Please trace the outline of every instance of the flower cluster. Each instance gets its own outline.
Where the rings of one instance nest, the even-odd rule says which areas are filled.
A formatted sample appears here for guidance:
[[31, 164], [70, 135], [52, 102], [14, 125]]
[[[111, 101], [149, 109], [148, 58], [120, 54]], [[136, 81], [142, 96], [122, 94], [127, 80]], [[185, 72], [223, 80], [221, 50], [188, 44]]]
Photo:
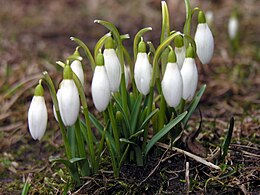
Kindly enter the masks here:
[[[59, 124], [63, 138], [67, 159], [53, 159], [65, 164], [69, 169], [74, 180], [80, 182], [79, 177], [92, 174], [98, 170], [100, 158], [105, 144], [109, 151], [115, 177], [119, 176], [120, 168], [125, 161], [134, 161], [138, 165], [143, 165], [151, 148], [162, 138], [166, 142], [172, 142], [180, 136], [190, 117], [197, 106], [200, 98], [205, 90], [205, 84], [196, 94], [198, 79], [198, 72], [195, 60], [197, 55], [202, 64], [208, 64], [212, 57], [214, 49], [214, 40], [205, 18], [203, 11], [198, 12], [198, 23], [194, 38], [190, 34], [191, 16], [198, 10], [192, 11], [187, 0], [187, 17], [183, 32], [170, 31], [168, 9], [166, 3], [162, 2], [163, 21], [160, 45], [156, 49], [151, 42], [144, 42], [144, 33], [151, 31], [150, 27], [142, 29], [135, 35], [133, 47], [134, 52], [133, 61], [127, 50], [123, 45], [123, 40], [127, 39], [130, 35], [121, 35], [116, 27], [111, 23], [100, 20], [95, 21], [110, 30], [111, 32], [103, 36], [97, 43], [94, 50], [94, 57], [87, 46], [79, 39], [72, 37], [71, 39], [79, 45], [73, 55], [69, 56], [65, 63], [57, 62], [63, 68], [63, 79], [60, 83], [57, 91], [48, 73], [44, 72], [43, 80], [50, 90], [53, 102], [54, 115]], [[47, 110], [44, 102], [42, 85], [39, 81], [28, 114], [29, 129], [34, 139], [42, 139], [47, 123]], [[92, 66], [93, 74], [91, 89], [92, 98], [95, 108], [102, 113], [103, 119], [97, 120], [100, 118], [89, 112], [84, 90], [84, 76], [79, 49], [83, 50]], [[100, 135], [100, 140], [93, 134], [93, 126]]]

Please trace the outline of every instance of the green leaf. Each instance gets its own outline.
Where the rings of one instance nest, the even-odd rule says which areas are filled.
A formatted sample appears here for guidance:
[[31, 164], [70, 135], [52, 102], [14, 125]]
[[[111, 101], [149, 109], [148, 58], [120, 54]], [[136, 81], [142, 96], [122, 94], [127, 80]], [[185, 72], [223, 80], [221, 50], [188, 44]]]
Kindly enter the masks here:
[[126, 113], [125, 112], [119, 99], [115, 96], [114, 95], [114, 99], [115, 101], [118, 106], [118, 107], [122, 114], [126, 125], [129, 130], [130, 128], [130, 123], [129, 118], [128, 118]]
[[31, 184], [26, 181], [23, 187], [23, 189], [21, 195], [27, 195], [29, 192], [31, 185]]
[[[89, 111], [89, 116], [90, 120], [94, 125], [97, 129], [101, 135], [102, 135], [105, 128], [101, 125], [99, 121], [93, 116], [95, 115], [92, 115]], [[104, 133], [106, 134], [105, 138], [106, 136], [109, 140], [113, 149], [116, 150], [115, 143], [111, 134], [107, 131]]]
[[169, 14], [167, 5], [165, 1], [161, 1], [162, 9], [162, 28], [160, 41], [161, 43], [169, 36], [170, 32], [170, 27]]
[[158, 108], [154, 110], [149, 114], [141, 125], [139, 129], [144, 129], [147, 124], [154, 115], [158, 113], [157, 112], [160, 110]]
[[130, 145], [128, 144], [120, 160], [119, 164], [118, 168], [119, 166], [119, 170], [120, 169], [127, 155]]
[[221, 147], [221, 158], [219, 159], [224, 160], [225, 156], [226, 157], [228, 150], [229, 145], [230, 145], [233, 132], [234, 126], [234, 119], [233, 116], [230, 120], [229, 129], [223, 143]]
[[140, 93], [139, 96], [137, 98], [133, 107], [133, 109], [131, 113], [130, 126], [131, 127], [130, 132], [131, 135], [135, 132], [137, 123], [138, 115], [139, 117], [140, 108], [142, 100], [142, 96]]
[[144, 28], [138, 31], [136, 35], [135, 35], [133, 47], [134, 57], [134, 61], [136, 61], [136, 59], [138, 51], [138, 46], [140, 39], [144, 33], [152, 30], [152, 29], [151, 27], [147, 27], [145, 28]]
[[144, 131], [144, 129], [141, 130], [132, 135], [127, 139], [130, 139], [135, 138], [142, 134]]
[[89, 60], [91, 65], [92, 71], [94, 71], [95, 67], [95, 62], [93, 57], [89, 49], [85, 44], [84, 42], [83, 42], [79, 39], [74, 37], [70, 37], [71, 40], [76, 42], [79, 46], [81, 46], [84, 51], [86, 56]]
[[145, 153], [145, 158], [150, 150], [154, 145], [158, 141], [165, 135], [176, 125], [186, 116], [187, 112], [186, 110], [185, 112], [184, 112], [176, 117], [175, 119], [171, 121], [162, 129], [156, 134], [155, 134], [152, 138], [148, 143], [145, 148], [144, 155]]
[[195, 109], [196, 109], [201, 98], [206, 88], [206, 85], [204, 84], [193, 99], [188, 108], [188, 113], [184, 119], [183, 122], [185, 128], [187, 124], [187, 123]]

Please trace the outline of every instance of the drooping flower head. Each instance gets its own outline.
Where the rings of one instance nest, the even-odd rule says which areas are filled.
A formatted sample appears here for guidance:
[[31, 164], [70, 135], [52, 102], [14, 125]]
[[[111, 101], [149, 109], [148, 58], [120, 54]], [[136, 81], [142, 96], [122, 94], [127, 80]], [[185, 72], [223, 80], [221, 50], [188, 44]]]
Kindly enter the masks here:
[[229, 18], [228, 27], [228, 34], [230, 39], [233, 40], [237, 37], [238, 33], [239, 25], [239, 23], [236, 12], [234, 11], [233, 10], [231, 17]]
[[101, 112], [105, 110], [107, 108], [110, 98], [111, 91], [110, 90], [109, 80], [108, 78], [106, 69], [104, 65], [104, 58], [101, 52], [97, 56], [96, 66], [94, 72], [93, 76], [91, 89], [92, 93], [92, 98], [95, 106], [98, 111]]
[[206, 24], [206, 19], [204, 14], [201, 10], [198, 15], [198, 24], [195, 35], [195, 39], [197, 51], [197, 54], [202, 64], [208, 64], [210, 61], [213, 55], [214, 49], [214, 39], [211, 31], [209, 28], [207, 22]]
[[167, 63], [165, 72], [161, 83], [162, 87], [162, 91], [165, 99], [167, 103], [170, 107], [176, 107], [179, 103], [182, 97], [183, 91], [183, 83], [181, 74], [176, 60], [176, 56], [173, 50], [172, 49], [169, 53], [168, 58], [168, 63]]
[[195, 93], [197, 87], [198, 79], [198, 73], [194, 57], [195, 57], [194, 50], [191, 45], [187, 47], [186, 53], [186, 57], [184, 61], [183, 66], [181, 70], [181, 72], [183, 83], [183, 93], [182, 98], [185, 100], [191, 101]]
[[65, 126], [69, 126], [74, 125], [76, 121], [79, 114], [80, 104], [79, 95], [78, 90], [72, 78], [73, 76], [71, 67], [68, 65], [66, 65], [63, 72], [63, 79], [61, 84], [60, 85], [59, 94], [57, 95], [59, 106], [61, 117], [63, 122]]
[[33, 98], [32, 99], [28, 112], [28, 124], [30, 133], [34, 140], [38, 139], [39, 140], [42, 138], [46, 130], [48, 117], [47, 110], [44, 98], [44, 90], [41, 84], [41, 79], [39, 83], [37, 86], [36, 86]]
[[146, 52], [146, 45], [144, 41], [142, 39], [138, 45], [138, 51], [137, 58], [135, 63], [134, 72], [134, 77], [135, 81], [138, 91], [144, 95], [146, 95], [149, 93], [151, 78], [152, 80], [152, 67], [150, 63], [149, 64], [148, 56]]
[[183, 37], [181, 35], [177, 35], [174, 40], [175, 50], [176, 55], [177, 59], [177, 63], [180, 70], [181, 69], [185, 58], [185, 55], [186, 49], [184, 45]]
[[[72, 61], [71, 66], [72, 71], [76, 74], [80, 81], [81, 81], [82, 85], [84, 85], [84, 74], [81, 61], [78, 59], [76, 59]], [[77, 58], [81, 58], [79, 53], [78, 51], [78, 47], [77, 47], [73, 55], [79, 57]]]
[[108, 37], [105, 44], [105, 48], [103, 53], [104, 57], [104, 63], [109, 81], [111, 92], [114, 92], [118, 91], [121, 80], [121, 67], [120, 62], [117, 56], [115, 49], [114, 50], [114, 45], [112, 37]]

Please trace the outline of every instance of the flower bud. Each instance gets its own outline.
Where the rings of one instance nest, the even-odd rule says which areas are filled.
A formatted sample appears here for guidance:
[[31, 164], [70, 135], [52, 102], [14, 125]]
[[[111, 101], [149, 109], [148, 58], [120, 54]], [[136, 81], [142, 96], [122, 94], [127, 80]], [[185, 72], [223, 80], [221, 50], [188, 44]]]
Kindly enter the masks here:
[[228, 34], [230, 39], [233, 40], [237, 37], [238, 32], [239, 24], [236, 14], [233, 14], [230, 18], [228, 24]]
[[113, 39], [110, 37], [108, 37], [106, 42], [105, 45], [104, 54], [103, 52], [104, 57], [104, 61], [107, 74], [109, 81], [110, 88], [112, 92], [114, 92], [118, 91], [121, 79], [121, 66], [119, 60], [117, 56], [114, 48]]
[[110, 90], [109, 81], [104, 63], [103, 55], [100, 52], [97, 57], [97, 63], [96, 61], [97, 66], [95, 68], [93, 76], [91, 89], [92, 93], [92, 98], [95, 106], [98, 111], [100, 112], [104, 111], [107, 107], [110, 99], [110, 95], [111, 91]]
[[80, 105], [79, 94], [76, 86], [73, 80], [72, 79], [72, 69], [67, 64], [64, 69], [64, 78], [60, 86], [60, 87], [59, 91], [57, 95], [59, 106], [61, 117], [63, 122], [65, 126], [69, 126], [74, 125], [76, 121], [79, 113]]
[[195, 39], [197, 51], [197, 54], [202, 64], [206, 64], [209, 63], [213, 55], [214, 49], [214, 41], [212, 33], [208, 26], [207, 22], [206, 24], [206, 19], [204, 13], [201, 11], [200, 11], [198, 16], [198, 20], [199, 24], [198, 23], [197, 29], [195, 35]]
[[81, 81], [82, 85], [84, 85], [84, 74], [81, 61], [77, 60], [74, 60], [71, 64], [71, 68], [74, 73], [76, 74], [80, 81]]
[[186, 50], [184, 45], [183, 38], [181, 35], [177, 35], [175, 39], [174, 38], [175, 52], [177, 58], [177, 62], [179, 69], [181, 69], [183, 64], [183, 62], [185, 58], [185, 54]]
[[141, 41], [138, 46], [138, 52], [136, 61], [134, 69], [134, 77], [135, 81], [138, 91], [144, 95], [147, 95], [149, 92], [150, 88], [150, 84], [152, 77], [152, 67], [150, 63], [149, 64], [148, 56], [146, 52], [146, 46], [144, 42], [145, 41]]
[[30, 133], [34, 140], [38, 139], [39, 140], [42, 138], [46, 130], [48, 117], [47, 110], [44, 98], [44, 90], [41, 84], [41, 79], [40, 81], [36, 88], [35, 89], [34, 97], [32, 99], [28, 112], [28, 124]]
[[181, 70], [181, 72], [183, 83], [183, 93], [182, 98], [189, 101], [192, 100], [196, 90], [198, 81], [198, 73], [194, 57], [194, 51], [191, 45], [187, 49], [186, 53], [186, 57], [184, 61], [183, 66]]
[[169, 54], [168, 61], [163, 78], [161, 83], [162, 87], [162, 91], [165, 99], [167, 103], [170, 107], [176, 107], [179, 103], [181, 99], [183, 91], [183, 83], [181, 74], [178, 66], [176, 62], [176, 58], [175, 54], [173, 50], [171, 50]]

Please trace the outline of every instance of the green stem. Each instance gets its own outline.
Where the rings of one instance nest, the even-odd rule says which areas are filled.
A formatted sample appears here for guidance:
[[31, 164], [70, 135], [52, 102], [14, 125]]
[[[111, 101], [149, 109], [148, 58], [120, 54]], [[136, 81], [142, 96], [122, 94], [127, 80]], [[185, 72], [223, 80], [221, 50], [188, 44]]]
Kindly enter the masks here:
[[48, 87], [50, 91], [50, 92], [53, 102], [55, 108], [58, 121], [60, 129], [61, 129], [62, 136], [64, 143], [66, 155], [69, 160], [70, 158], [71, 160], [72, 156], [70, 149], [68, 137], [67, 138], [65, 126], [62, 121], [60, 113], [59, 108], [57, 97], [56, 91], [53, 83], [47, 71], [45, 71], [44, 73], [43, 71], [44, 78]]
[[83, 131], [82, 131], [84, 135], [87, 140], [88, 145], [89, 149], [91, 162], [91, 166], [93, 170], [94, 174], [98, 169], [98, 165], [96, 161], [94, 147], [93, 135], [94, 136], [91, 130], [89, 115], [87, 103], [86, 98], [85, 96], [83, 87], [79, 79], [76, 75], [77, 74], [73, 73], [73, 79], [77, 87], [81, 101], [83, 109], [83, 112], [87, 129], [87, 132]]
[[190, 35], [191, 27], [191, 22], [192, 12], [190, 4], [190, 0], [185, 0], [186, 17], [184, 28], [183, 30], [184, 34]]
[[87, 176], [90, 175], [90, 170], [85, 149], [84, 141], [82, 136], [80, 126], [80, 122], [79, 118], [78, 118], [75, 124], [75, 131], [76, 137], [78, 148], [79, 156], [80, 158], [84, 158], [86, 160], [84, 160], [80, 162], [79, 161], [81, 171], [83, 176]]
[[118, 131], [116, 122], [115, 117], [113, 111], [112, 103], [110, 101], [108, 108], [109, 116], [111, 121], [112, 129], [115, 141], [116, 148], [117, 152], [117, 159], [120, 159], [120, 155], [121, 157], [120, 152], [121, 154], [120, 149], [120, 143]]

